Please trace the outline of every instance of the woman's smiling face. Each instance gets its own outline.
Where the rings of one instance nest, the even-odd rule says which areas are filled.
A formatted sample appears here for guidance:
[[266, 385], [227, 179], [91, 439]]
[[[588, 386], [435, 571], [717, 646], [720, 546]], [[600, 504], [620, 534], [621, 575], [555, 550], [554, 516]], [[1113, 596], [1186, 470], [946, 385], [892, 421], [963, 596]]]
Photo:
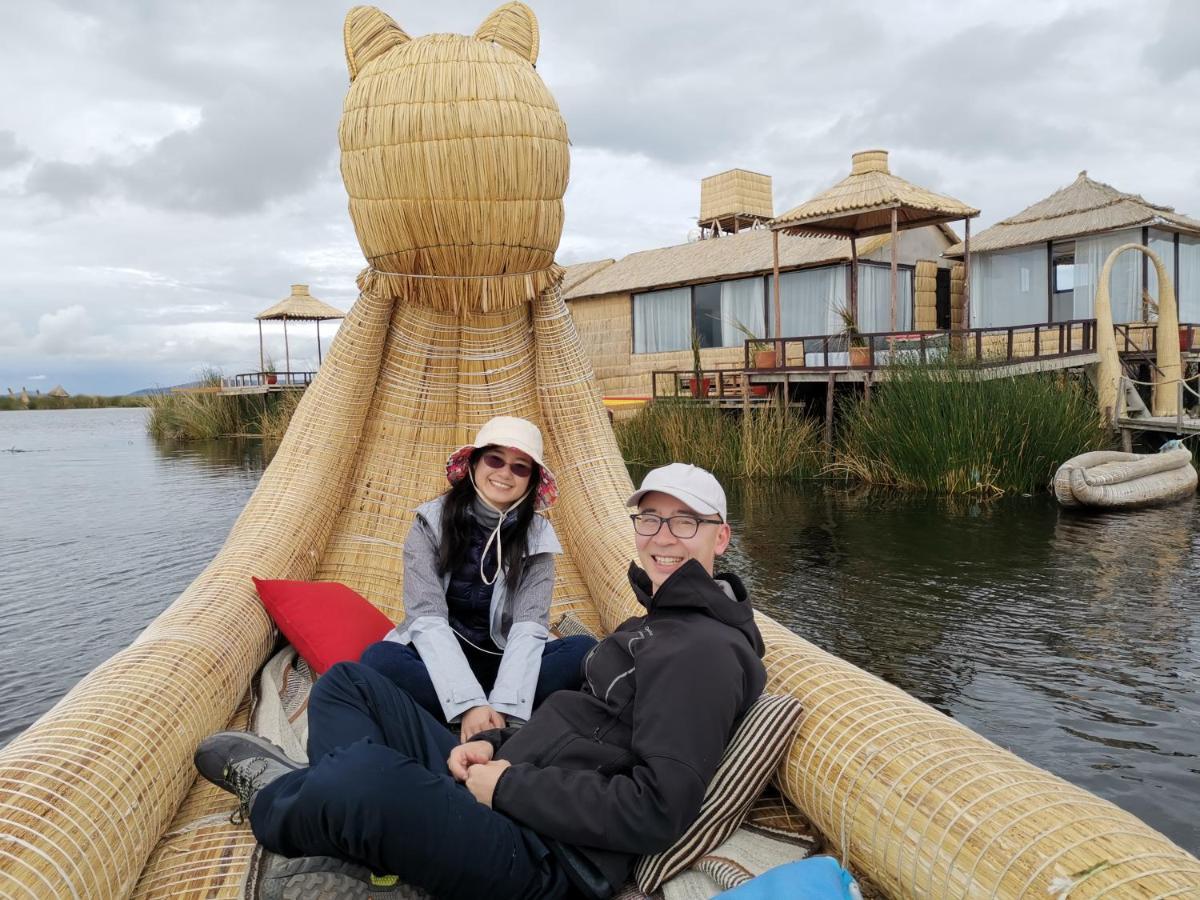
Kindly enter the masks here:
[[474, 466], [473, 473], [476, 490], [488, 503], [501, 510], [506, 510], [528, 492], [534, 464], [529, 455], [517, 450], [494, 445], [484, 448]]

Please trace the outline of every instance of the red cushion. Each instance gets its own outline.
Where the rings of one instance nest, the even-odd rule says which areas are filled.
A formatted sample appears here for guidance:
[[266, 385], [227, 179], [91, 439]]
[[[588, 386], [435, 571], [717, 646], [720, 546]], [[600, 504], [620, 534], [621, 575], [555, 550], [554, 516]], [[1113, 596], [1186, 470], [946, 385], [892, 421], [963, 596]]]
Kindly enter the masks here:
[[312, 582], [281, 580], [254, 580], [260, 598], [275, 624], [317, 674], [323, 673], [337, 662], [357, 660], [368, 645], [383, 638], [393, 624], [386, 616], [355, 591], [338, 582]]

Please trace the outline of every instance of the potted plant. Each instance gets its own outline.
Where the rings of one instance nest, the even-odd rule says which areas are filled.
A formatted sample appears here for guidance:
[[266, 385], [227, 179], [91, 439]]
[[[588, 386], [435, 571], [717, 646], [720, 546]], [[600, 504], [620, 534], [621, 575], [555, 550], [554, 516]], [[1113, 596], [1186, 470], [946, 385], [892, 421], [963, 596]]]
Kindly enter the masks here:
[[702, 378], [701, 349], [700, 336], [698, 330], [693, 326], [691, 334], [691, 346], [693, 361], [692, 371], [693, 375], [690, 385], [691, 395], [695, 398], [707, 397], [711, 383], [711, 378]]
[[276, 367], [272, 358], [269, 356], [265, 358], [264, 367], [264, 380], [267, 385], [273, 385], [277, 384], [277, 378]]
[[869, 366], [871, 356], [866, 338], [862, 336], [855, 316], [848, 306], [843, 306], [836, 310], [842, 323], [841, 336], [845, 337], [847, 342], [849, 365], [853, 367], [862, 367]]
[[753, 330], [736, 318], [732, 320], [734, 327], [747, 339], [753, 368], [760, 369], [770, 369], [778, 367], [775, 341], [755, 334]]

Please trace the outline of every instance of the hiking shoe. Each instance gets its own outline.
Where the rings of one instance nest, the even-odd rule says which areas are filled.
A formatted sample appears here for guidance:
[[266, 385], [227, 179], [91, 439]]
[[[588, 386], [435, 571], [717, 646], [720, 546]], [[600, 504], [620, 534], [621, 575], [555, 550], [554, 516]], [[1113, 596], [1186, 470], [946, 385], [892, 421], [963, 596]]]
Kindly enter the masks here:
[[386, 898], [390, 900], [433, 900], [427, 892], [403, 883], [396, 876], [377, 876], [365, 867], [333, 857], [304, 857], [288, 858], [264, 851], [257, 878], [258, 900], [313, 900], [367, 900], [371, 898]]
[[205, 779], [238, 798], [239, 806], [229, 820], [239, 826], [248, 818], [252, 802], [259, 791], [282, 775], [300, 769], [300, 765], [286, 755], [283, 750], [265, 738], [248, 732], [226, 731], [212, 735], [202, 741], [194, 754], [194, 763], [198, 771]]

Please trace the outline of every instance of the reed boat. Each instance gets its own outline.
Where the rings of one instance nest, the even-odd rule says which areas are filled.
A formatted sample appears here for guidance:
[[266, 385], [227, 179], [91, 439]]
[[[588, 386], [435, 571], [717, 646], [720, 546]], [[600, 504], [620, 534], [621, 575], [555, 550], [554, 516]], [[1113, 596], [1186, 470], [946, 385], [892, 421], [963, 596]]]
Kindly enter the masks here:
[[1130, 509], [1176, 502], [1196, 494], [1197, 472], [1192, 462], [1192, 454], [1177, 441], [1172, 441], [1156, 454], [1140, 454], [1115, 451], [1095, 451], [1079, 455], [1065, 462], [1057, 471], [1053, 480], [1054, 494], [1062, 506], [1106, 509]]
[[[230, 798], [196, 779], [191, 756], [201, 738], [224, 727], [246, 727], [251, 682], [277, 640], [250, 578], [338, 581], [351, 586], [394, 620], [401, 615], [402, 543], [416, 504], [439, 493], [445, 457], [493, 414], [529, 417], [543, 429], [562, 496], [551, 517], [564, 545], [555, 587], [555, 614], [568, 611], [597, 631], [607, 631], [636, 610], [624, 574], [635, 552], [623, 502], [632, 487], [559, 286], [563, 270], [555, 264], [568, 170], [567, 130], [553, 98], [534, 68], [540, 42], [536, 20], [525, 5], [510, 2], [493, 12], [472, 36], [441, 34], [412, 38], [378, 9], [358, 7], [348, 13], [344, 37], [351, 80], [339, 133], [350, 211], [369, 267], [359, 277], [360, 293], [261, 481], [217, 555], [198, 578], [126, 648], [89, 674], [43, 717], [0, 752], [0, 895], [12, 898], [245, 897], [255, 843], [248, 827], [229, 822]], [[1196, 897], [1200, 891], [1200, 861], [1129, 813], [1022, 760], [913, 698], [760, 615], [771, 693], [795, 695], [806, 709], [795, 739], [774, 777], [780, 791], [822, 832], [832, 852], [889, 897]]]

